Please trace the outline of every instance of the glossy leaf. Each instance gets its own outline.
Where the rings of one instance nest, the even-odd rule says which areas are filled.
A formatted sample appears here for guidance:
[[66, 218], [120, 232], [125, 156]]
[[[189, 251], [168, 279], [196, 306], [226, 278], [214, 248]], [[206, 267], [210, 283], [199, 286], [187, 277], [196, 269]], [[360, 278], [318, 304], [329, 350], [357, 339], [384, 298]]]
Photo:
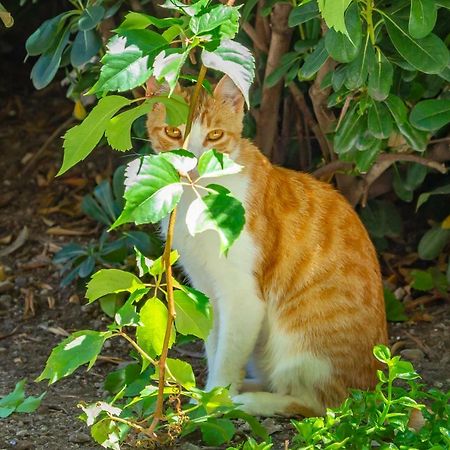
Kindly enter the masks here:
[[105, 13], [105, 9], [100, 5], [91, 5], [84, 9], [78, 21], [78, 26], [80, 31], [86, 31], [91, 30], [99, 24], [103, 18]]
[[385, 139], [389, 137], [393, 129], [393, 120], [391, 115], [386, 105], [382, 103], [378, 102], [374, 102], [368, 112], [368, 131], [375, 137], [379, 139]]
[[209, 68], [223, 72], [230, 77], [242, 93], [248, 106], [249, 104], [249, 90], [254, 77], [255, 65], [253, 56], [249, 50], [241, 44], [237, 42], [229, 40], [223, 40], [220, 44], [213, 52], [208, 51], [204, 49], [201, 54], [201, 58], [204, 65]]
[[53, 349], [46, 363], [45, 369], [35, 381], [40, 381], [48, 379], [50, 385], [60, 379], [69, 375], [82, 365], [88, 364], [88, 370], [93, 366], [101, 350], [106, 339], [111, 336], [111, 332], [99, 332], [91, 330], [85, 330], [76, 332], [72, 334]]
[[63, 13], [56, 16], [43, 22], [38, 29], [29, 36], [26, 42], [25, 46], [28, 54], [34, 56], [43, 53], [49, 49], [54, 43], [61, 26], [64, 24], [64, 20], [67, 16], [67, 13]]
[[450, 184], [448, 184], [437, 188], [432, 191], [424, 193], [422, 193], [419, 197], [417, 202], [416, 209], [417, 210], [426, 202], [427, 202], [430, 197], [430, 196], [439, 195], [444, 195], [449, 194], [450, 196]]
[[374, 51], [372, 46], [368, 37], [367, 37], [356, 58], [346, 66], [346, 72], [345, 85], [347, 89], [353, 90], [357, 89], [366, 84], [369, 68], [374, 65]]
[[201, 297], [190, 295], [181, 290], [176, 290], [174, 293], [175, 306], [176, 310], [176, 319], [175, 323], [178, 332], [184, 335], [193, 335], [205, 340], [208, 335], [212, 325], [212, 317], [209, 303], [204, 303], [200, 301]]
[[356, 102], [347, 112], [334, 137], [334, 146], [337, 154], [341, 154], [350, 151], [357, 141], [359, 135], [363, 132], [364, 126], [364, 120], [365, 116], [361, 115], [358, 110], [358, 104]]
[[198, 15], [201, 11], [207, 7], [210, 1], [211, 0], [198, 0], [194, 2], [189, 5], [185, 4], [182, 0], [165, 0], [161, 7], [169, 9], [173, 9], [183, 14], [190, 16]]
[[377, 53], [374, 63], [369, 66], [368, 94], [376, 101], [383, 101], [388, 97], [393, 83], [393, 67], [389, 60], [384, 55], [381, 51]]
[[359, 16], [359, 10], [357, 4], [353, 3], [348, 9], [345, 15], [345, 22], [348, 33], [344, 34], [334, 29], [329, 29], [325, 35], [325, 46], [329, 55], [338, 62], [347, 63], [355, 59], [359, 52], [361, 46], [362, 34], [361, 22]]
[[378, 141], [368, 148], [363, 151], [357, 151], [354, 157], [354, 161], [357, 169], [360, 173], [366, 173], [372, 166], [376, 161], [381, 151], [380, 146], [380, 142]]
[[201, 178], [212, 178], [235, 174], [241, 171], [243, 167], [232, 160], [227, 154], [221, 153], [213, 149], [211, 149], [203, 153], [200, 158], [198, 164], [198, 172]]
[[399, 129], [409, 146], [413, 149], [417, 151], [422, 152], [426, 150], [428, 143], [428, 134], [421, 130], [415, 128], [408, 122], [398, 125]]
[[186, 216], [186, 222], [189, 231], [192, 236], [207, 230], [214, 230], [218, 233], [220, 241], [220, 252], [226, 254], [233, 243], [239, 236], [245, 224], [245, 212], [241, 203], [236, 199], [230, 195], [229, 191], [222, 187], [216, 187], [210, 184], [208, 187], [216, 191], [201, 198], [194, 200], [189, 207]]
[[175, 381], [186, 389], [189, 390], [196, 386], [195, 377], [191, 365], [187, 362], [177, 359], [167, 358], [166, 363], [169, 370]]
[[153, 71], [154, 75], [159, 81], [165, 79], [171, 89], [169, 95], [171, 95], [175, 89], [181, 70], [188, 56], [190, 49], [185, 50], [176, 48], [178, 49], [172, 49], [162, 50], [155, 58], [153, 66]]
[[318, 5], [322, 16], [326, 23], [329, 28], [333, 28], [335, 31], [340, 32], [344, 34], [349, 34], [348, 25], [345, 19], [345, 13], [348, 7], [352, 0], [318, 0]]
[[102, 269], [94, 274], [87, 286], [86, 298], [91, 302], [110, 293], [117, 293], [126, 291], [131, 293], [139, 289], [145, 288], [145, 286], [135, 275], [130, 272], [124, 271], [117, 269]]
[[[90, 91], [90, 93], [106, 93], [110, 91], [126, 91], [142, 84], [148, 79], [152, 72], [151, 64], [152, 60], [138, 45], [129, 42], [129, 37], [115, 35], [108, 43], [107, 48], [107, 52], [102, 59], [103, 66], [102, 66], [99, 79]], [[144, 39], [147, 47], [146, 51], [156, 50], [168, 44], [160, 35], [149, 30], [134, 30], [137, 32], [145, 33]]]
[[135, 12], [133, 11], [128, 13], [125, 17], [118, 30], [121, 31], [131, 29], [143, 29], [148, 27], [152, 25], [160, 29], [168, 28], [174, 25], [179, 25], [183, 24], [183, 18], [159, 18], [146, 14], [139, 12]]
[[189, 23], [190, 30], [196, 35], [204, 35], [213, 32], [213, 36], [222, 40], [225, 39], [233, 39], [237, 32], [239, 27], [239, 13], [236, 7], [219, 4], [213, 6], [200, 15], [193, 16]]
[[405, 22], [395, 17], [384, 14], [383, 17], [389, 36], [396, 49], [403, 58], [415, 68], [423, 73], [434, 74], [441, 72], [447, 66], [449, 59], [449, 52], [446, 46], [442, 40], [434, 34], [430, 34], [424, 38], [420, 39], [415, 39], [408, 34], [407, 30], [407, 26]]
[[329, 56], [327, 51], [325, 47], [325, 40], [321, 39], [312, 53], [308, 54], [305, 59], [304, 63], [299, 72], [299, 76], [303, 79], [308, 79], [312, 77], [323, 65]]
[[[166, 305], [156, 298], [150, 298], [140, 310], [140, 324], [136, 330], [136, 336], [138, 345], [148, 353], [154, 355], [152, 354], [161, 355], [168, 318], [168, 313]], [[169, 340], [169, 349], [175, 341], [175, 332], [173, 328]]]
[[408, 27], [409, 34], [414, 38], [418, 39], [423, 38], [429, 34], [433, 29], [436, 23], [437, 15], [437, 9], [434, 0], [411, 0], [411, 6]]
[[403, 100], [396, 96], [392, 94], [386, 98], [384, 102], [388, 108], [394, 119], [397, 125], [401, 125], [407, 122], [407, 110]]
[[54, 44], [45, 51], [39, 58], [33, 67], [30, 76], [34, 86], [37, 89], [42, 89], [48, 85], [53, 80], [60, 65], [63, 52], [69, 40], [70, 32], [70, 28], [64, 28], [54, 40]]
[[157, 155], [152, 155], [139, 158], [134, 160], [128, 164], [126, 172], [126, 183], [127, 187], [124, 195], [126, 202], [124, 210], [112, 227], [112, 229], [124, 223], [133, 222], [137, 224], [150, 223], [156, 223], [168, 214], [176, 205], [180, 199], [183, 191], [179, 175], [175, 168], [165, 159]]
[[235, 428], [231, 420], [223, 418], [211, 418], [204, 422], [200, 426], [200, 427], [204, 441], [209, 445], [214, 446], [219, 446], [231, 440], [235, 433]]
[[101, 99], [81, 124], [74, 127], [67, 131], [64, 137], [64, 158], [62, 166], [57, 174], [60, 175], [88, 156], [98, 143], [103, 135], [109, 120], [114, 116], [117, 111], [126, 105], [130, 104], [130, 100], [124, 97], [118, 96], [109, 96]]
[[432, 260], [438, 257], [443, 250], [446, 245], [450, 240], [450, 229], [445, 229], [439, 226], [436, 226], [431, 229], [427, 231], [421, 239], [418, 246], [418, 252], [421, 259], [428, 260]]
[[293, 27], [299, 25], [308, 21], [318, 16], [319, 12], [318, 4], [316, 0], [313, 0], [295, 7], [290, 13], [288, 20], [288, 26]]
[[102, 43], [100, 38], [97, 33], [93, 30], [86, 31], [79, 31], [76, 35], [74, 41], [72, 45], [70, 57], [71, 59], [71, 64], [75, 67], [79, 67], [88, 62], [92, 57], [96, 55], [101, 47]]
[[438, 129], [450, 123], [450, 99], [433, 99], [429, 100], [424, 100], [416, 104], [412, 110], [410, 116], [410, 121], [413, 126], [422, 130], [433, 131]]

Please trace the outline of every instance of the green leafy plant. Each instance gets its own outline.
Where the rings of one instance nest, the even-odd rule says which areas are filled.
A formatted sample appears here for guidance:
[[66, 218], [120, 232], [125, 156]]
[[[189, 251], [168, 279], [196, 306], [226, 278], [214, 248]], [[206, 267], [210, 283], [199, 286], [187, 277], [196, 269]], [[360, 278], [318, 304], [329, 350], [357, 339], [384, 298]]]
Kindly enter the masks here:
[[[324, 418], [311, 418], [293, 422], [298, 434], [295, 438], [294, 449], [368, 449], [372, 448], [395, 449], [420, 449], [424, 448], [442, 450], [448, 447], [450, 440], [448, 425], [450, 418], [450, 392], [445, 393], [434, 389], [427, 391], [416, 381], [419, 377], [410, 362], [402, 360], [399, 356], [391, 356], [388, 347], [379, 345], [374, 348], [374, 356], [387, 367], [387, 371], [378, 371], [379, 382], [373, 392], [353, 391], [349, 398], [338, 408], [328, 410]], [[416, 425], [413, 415], [423, 418], [423, 423]]]
[[30, 413], [35, 411], [39, 407], [42, 400], [46, 393], [45, 392], [37, 397], [30, 396], [26, 398], [24, 389], [26, 382], [26, 378], [17, 383], [13, 392], [0, 399], [0, 419], [5, 418], [14, 413]]
[[[53, 262], [62, 266], [61, 273], [65, 275], [60, 282], [61, 286], [66, 286], [77, 279], [84, 279], [90, 276], [97, 266], [115, 266], [123, 264], [129, 256], [133, 255], [136, 249], [148, 257], [154, 257], [160, 254], [162, 246], [160, 239], [153, 233], [133, 230], [120, 230], [113, 236], [104, 229], [99, 239], [85, 245], [72, 242], [66, 245], [56, 253]], [[88, 216], [105, 226], [110, 227], [120, 215], [124, 206], [124, 172], [125, 166], [120, 166], [114, 173], [112, 183], [105, 180], [95, 187], [92, 193], [84, 196], [81, 206], [82, 211]]]

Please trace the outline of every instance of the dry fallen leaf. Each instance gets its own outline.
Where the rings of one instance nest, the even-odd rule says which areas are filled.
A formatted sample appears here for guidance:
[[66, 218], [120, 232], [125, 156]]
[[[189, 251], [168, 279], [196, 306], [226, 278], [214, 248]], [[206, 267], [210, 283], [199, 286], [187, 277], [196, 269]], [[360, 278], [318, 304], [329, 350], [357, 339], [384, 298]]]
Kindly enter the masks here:
[[14, 242], [5, 248], [1, 250], [0, 251], [0, 257], [2, 257], [10, 254], [14, 252], [18, 249], [27, 241], [29, 234], [27, 226], [24, 226], [23, 228]]

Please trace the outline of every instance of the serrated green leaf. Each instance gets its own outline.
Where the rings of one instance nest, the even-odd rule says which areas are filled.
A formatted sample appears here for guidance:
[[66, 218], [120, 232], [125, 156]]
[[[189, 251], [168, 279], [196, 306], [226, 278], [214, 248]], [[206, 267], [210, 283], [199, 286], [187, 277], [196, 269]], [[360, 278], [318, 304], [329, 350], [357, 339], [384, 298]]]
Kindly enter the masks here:
[[171, 48], [172, 49], [162, 50], [156, 57], [153, 66], [153, 72], [158, 81], [165, 79], [170, 88], [169, 96], [173, 94], [182, 68], [187, 58], [191, 48], [189, 46], [187, 49]]
[[412, 110], [410, 116], [410, 121], [413, 126], [422, 130], [433, 131], [438, 129], [450, 123], [450, 99], [433, 99], [429, 100], [424, 100], [416, 104]]
[[353, 3], [348, 9], [345, 15], [345, 22], [347, 30], [347, 33], [340, 32], [333, 29], [328, 30], [325, 35], [325, 46], [329, 55], [338, 62], [346, 63], [354, 60], [359, 53], [362, 41], [362, 33], [361, 22], [359, 16], [359, 10], [357, 4]]
[[101, 47], [102, 43], [100, 38], [97, 33], [93, 30], [86, 31], [79, 31], [76, 35], [74, 41], [72, 45], [70, 56], [71, 60], [71, 64], [75, 67], [79, 67], [88, 62], [92, 57], [96, 55]]
[[344, 34], [348, 33], [346, 25], [345, 17], [345, 13], [352, 0], [318, 0], [318, 4], [320, 12], [328, 27]]
[[411, 6], [408, 27], [409, 34], [414, 38], [418, 39], [423, 38], [429, 34], [433, 29], [436, 23], [437, 15], [437, 9], [434, 0], [411, 0]]
[[[129, 37], [117, 35], [110, 39], [107, 45], [107, 52], [102, 59], [103, 66], [102, 66], [99, 79], [89, 92], [92, 93], [100, 93], [104, 94], [110, 91], [126, 91], [142, 84], [148, 79], [152, 72], [152, 64], [154, 55], [150, 57], [150, 52], [158, 53], [161, 48], [169, 44], [159, 34], [148, 30], [131, 30], [134, 36], [138, 33], [145, 34], [142, 38], [145, 44], [145, 55], [143, 49], [135, 43], [137, 39], [130, 39]], [[137, 41], [142, 46], [144, 45]]]
[[378, 139], [385, 139], [389, 137], [393, 129], [393, 120], [391, 115], [388, 109], [384, 103], [374, 101], [368, 112], [368, 130], [372, 135]]
[[229, 40], [223, 40], [217, 48], [212, 52], [208, 51], [204, 49], [201, 54], [202, 61], [205, 66], [222, 72], [229, 76], [242, 93], [248, 106], [249, 104], [249, 89], [254, 78], [255, 64], [253, 56], [249, 50], [241, 44], [237, 42]]
[[178, 332], [184, 335], [193, 335], [205, 340], [207, 337], [212, 326], [212, 318], [211, 309], [209, 303], [204, 304], [199, 301], [195, 297], [187, 295], [183, 290], [174, 290], [174, 297], [176, 312], [176, 317], [175, 324]]
[[[168, 313], [166, 305], [156, 298], [150, 298], [141, 309], [139, 315], [140, 317], [139, 324], [136, 329], [136, 336], [138, 345], [148, 353], [151, 354], [161, 355], [168, 318]], [[169, 349], [175, 341], [175, 331], [173, 327], [171, 333], [169, 340]]]
[[60, 175], [88, 156], [98, 143], [103, 135], [109, 121], [116, 112], [123, 107], [132, 102], [127, 98], [113, 95], [114, 96], [103, 97], [81, 124], [70, 129], [64, 136], [64, 158], [63, 163], [58, 173]]
[[[154, 276], [157, 276], [164, 273], [166, 270], [163, 260], [163, 255], [162, 255], [154, 261], [153, 262], [149, 269], [148, 273], [149, 273]], [[172, 250], [170, 254], [170, 263], [171, 265], [175, 264], [178, 260], [180, 255], [179, 254], [176, 250]]]
[[318, 16], [319, 12], [319, 7], [318, 9], [317, 1], [313, 0], [306, 3], [304, 3], [292, 9], [289, 15], [288, 22], [288, 27], [294, 27], [301, 24], [306, 22]]
[[91, 330], [83, 330], [72, 334], [53, 349], [48, 359], [44, 370], [35, 381], [40, 381], [48, 379], [50, 385], [60, 379], [69, 375], [82, 365], [89, 363], [88, 371], [95, 362], [101, 350], [106, 339], [111, 336], [111, 332], [99, 332]]
[[183, 25], [183, 18], [159, 18], [146, 14], [139, 12], [129, 12], [125, 17], [118, 30], [118, 32], [131, 29], [143, 29], [148, 27], [152, 25], [160, 29], [168, 28], [174, 25]]
[[[134, 304], [135, 300], [132, 295], [117, 311], [114, 316], [115, 322], [120, 326], [137, 326], [139, 323], [139, 315], [136, 310], [136, 308]], [[145, 290], [147, 292], [149, 291]]]
[[194, 154], [184, 149], [179, 149], [161, 153], [160, 156], [168, 161], [180, 174], [184, 176], [192, 170], [197, 166], [197, 159]]
[[37, 90], [42, 89], [48, 85], [53, 79], [60, 65], [63, 52], [66, 47], [67, 46], [70, 34], [70, 30], [69, 27], [61, 30], [57, 37], [54, 40], [53, 45], [46, 50], [39, 58], [33, 67], [30, 76], [34, 86]]
[[114, 450], [120, 450], [120, 446], [119, 444], [124, 438], [128, 430], [128, 426], [124, 424], [120, 424], [115, 422], [109, 418], [104, 418], [97, 422], [92, 425], [90, 429], [91, 435], [95, 442], [99, 443], [102, 447], [107, 448]]
[[175, 381], [186, 389], [189, 390], [196, 386], [195, 377], [191, 365], [188, 363], [179, 359], [167, 358], [166, 363], [169, 370]]
[[22, 413], [31, 413], [35, 411], [39, 408], [40, 405], [42, 400], [46, 394], [45, 392], [40, 395], [36, 397], [34, 396], [27, 397], [16, 409], [15, 412]]
[[131, 133], [131, 128], [134, 121], [139, 117], [150, 112], [155, 103], [161, 103], [165, 105], [166, 113], [166, 120], [169, 125], [176, 126], [186, 122], [189, 107], [183, 97], [174, 94], [171, 98], [167, 97], [157, 96], [147, 99], [140, 105], [113, 117], [106, 126], [105, 133], [109, 144], [113, 149], [121, 151], [126, 151], [132, 148]]
[[198, 172], [201, 178], [212, 178], [235, 174], [241, 171], [243, 167], [232, 160], [227, 154], [221, 153], [213, 149], [211, 149], [203, 153], [200, 158], [198, 164]]
[[318, 43], [314, 51], [306, 56], [304, 63], [299, 72], [299, 76], [304, 79], [308, 79], [312, 77], [323, 65], [329, 56], [327, 51], [325, 47], [325, 40], [323, 37]]
[[227, 193], [221, 192], [210, 193], [203, 197], [195, 200], [190, 205], [186, 214], [186, 222], [189, 231], [192, 236], [207, 230], [214, 230], [218, 233], [220, 240], [220, 252], [226, 254], [233, 243], [239, 236], [245, 224], [245, 212], [241, 203], [236, 199]]
[[183, 2], [179, 0], [165, 0], [161, 7], [169, 9], [174, 9], [181, 13], [189, 16], [193, 16], [199, 13], [208, 6], [210, 0], [198, 0], [188, 5]]
[[203, 14], [193, 16], [190, 20], [189, 27], [194, 34], [201, 36], [212, 32], [214, 37], [217, 37], [221, 40], [234, 38], [239, 28], [239, 10], [235, 7], [219, 4], [218, 4], [205, 11]]
[[447, 65], [449, 61], [449, 53], [447, 47], [441, 39], [432, 33], [421, 39], [415, 39], [408, 34], [406, 22], [396, 17], [385, 14], [383, 14], [384, 21], [390, 38], [394, 46], [401, 56], [416, 69], [422, 72], [430, 74], [436, 74], [442, 71]]
[[91, 302], [110, 293], [117, 293], [126, 291], [131, 293], [139, 289], [145, 288], [145, 285], [132, 273], [116, 269], [102, 269], [94, 274], [87, 286], [86, 298]]
[[380, 50], [377, 54], [376, 61], [372, 64], [369, 67], [368, 93], [374, 100], [379, 101], [385, 100], [389, 94], [393, 81], [393, 67], [389, 60], [384, 55]]
[[117, 220], [112, 226], [112, 229], [124, 223], [131, 222], [135, 222], [136, 224], [155, 223], [159, 221], [175, 208], [181, 197], [183, 191], [183, 187], [180, 182], [180, 176], [174, 167], [165, 158], [158, 155], [148, 155], [134, 160], [128, 164], [126, 172], [126, 183], [127, 187], [124, 195], [126, 202], [123, 212]]

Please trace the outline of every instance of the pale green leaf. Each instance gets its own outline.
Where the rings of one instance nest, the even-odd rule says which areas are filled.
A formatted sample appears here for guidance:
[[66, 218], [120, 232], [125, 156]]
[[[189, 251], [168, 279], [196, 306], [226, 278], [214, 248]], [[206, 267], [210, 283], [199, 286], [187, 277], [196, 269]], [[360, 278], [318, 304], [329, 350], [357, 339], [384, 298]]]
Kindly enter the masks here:
[[52, 351], [48, 359], [44, 370], [35, 381], [40, 381], [48, 379], [50, 385], [60, 379], [69, 375], [82, 365], [89, 363], [88, 369], [94, 364], [101, 350], [106, 339], [111, 336], [112, 332], [99, 332], [91, 330], [77, 331], [65, 339], [56, 347]]
[[169, 96], [173, 94], [182, 68], [189, 54], [190, 48], [185, 50], [176, 48], [176, 49], [170, 48], [172, 49], [162, 50], [156, 57], [153, 64], [153, 72], [158, 81], [165, 79], [170, 88]]
[[[220, 240], [220, 251], [226, 254], [233, 243], [239, 236], [245, 224], [245, 212], [241, 203], [233, 197], [222, 187], [218, 186], [213, 188], [216, 192], [207, 194], [206, 196], [194, 200], [189, 207], [186, 216], [186, 223], [191, 236], [209, 230], [214, 230], [218, 233]], [[212, 188], [212, 184], [207, 187]]]
[[80, 125], [74, 127], [67, 131], [64, 137], [64, 158], [62, 166], [57, 174], [60, 175], [88, 156], [98, 143], [102, 137], [108, 123], [118, 110], [132, 102], [124, 97], [114, 95], [102, 98]]
[[318, 0], [318, 4], [320, 12], [328, 27], [333, 29], [344, 34], [347, 34], [347, 30], [345, 22], [345, 12], [352, 0]]
[[191, 365], [187, 362], [177, 359], [167, 358], [166, 363], [171, 375], [173, 376], [174, 381], [175, 381], [186, 389], [188, 390], [196, 386], [195, 377]]
[[201, 178], [211, 178], [234, 174], [238, 173], [242, 170], [242, 166], [234, 162], [227, 154], [221, 153], [213, 149], [211, 149], [203, 153], [200, 158], [198, 164], [198, 172]]
[[112, 229], [124, 223], [131, 222], [138, 224], [157, 222], [171, 212], [180, 200], [183, 191], [183, 187], [180, 182], [180, 176], [176, 170], [165, 158], [158, 155], [148, 155], [134, 160], [128, 164], [126, 172], [126, 189], [124, 195], [126, 202], [123, 212], [117, 220], [112, 226]]
[[139, 289], [145, 288], [145, 285], [132, 273], [117, 269], [102, 269], [94, 274], [87, 286], [86, 298], [91, 302], [110, 293], [117, 293], [126, 291], [131, 293]]
[[181, 290], [175, 290], [174, 297], [176, 312], [176, 319], [175, 324], [178, 332], [184, 335], [193, 335], [205, 340], [206, 340], [212, 326], [212, 318], [211, 309], [209, 303], [203, 303], [200, 301], [198, 296], [189, 295], [185, 292]]
[[220, 44], [213, 52], [208, 51], [205, 49], [202, 51], [201, 58], [204, 65], [209, 68], [223, 72], [229, 76], [242, 93], [248, 106], [249, 104], [249, 90], [254, 77], [255, 68], [255, 64], [253, 56], [249, 50], [240, 43], [230, 40], [223, 40]]
[[[136, 329], [136, 336], [138, 345], [149, 354], [161, 355], [168, 318], [168, 313], [166, 305], [156, 298], [150, 298], [140, 310], [140, 323]], [[172, 328], [169, 341], [169, 349], [175, 341], [175, 330]]]

